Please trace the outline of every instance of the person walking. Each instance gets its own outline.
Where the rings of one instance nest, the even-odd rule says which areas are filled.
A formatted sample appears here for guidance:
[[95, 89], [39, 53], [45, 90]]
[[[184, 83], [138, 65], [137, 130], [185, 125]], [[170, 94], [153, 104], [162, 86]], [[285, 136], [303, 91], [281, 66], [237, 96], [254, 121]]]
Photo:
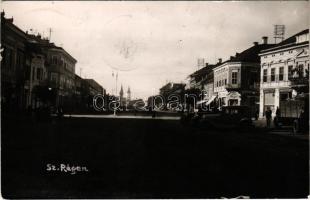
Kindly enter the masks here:
[[274, 123], [275, 127], [279, 127], [279, 119], [281, 115], [280, 109], [278, 106], [276, 110], [276, 115], [274, 119]]
[[271, 107], [267, 107], [267, 110], [265, 112], [267, 127], [268, 128], [270, 128], [272, 113], [272, 112], [270, 108]]

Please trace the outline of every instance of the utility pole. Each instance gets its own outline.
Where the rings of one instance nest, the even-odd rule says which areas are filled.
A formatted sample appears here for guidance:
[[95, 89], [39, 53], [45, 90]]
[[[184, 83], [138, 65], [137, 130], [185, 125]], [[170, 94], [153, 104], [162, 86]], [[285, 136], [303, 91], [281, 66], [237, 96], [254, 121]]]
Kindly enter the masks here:
[[116, 71], [115, 80], [115, 101], [114, 114], [115, 117], [116, 113], [116, 107], [117, 93], [118, 93], [117, 88], [118, 75], [118, 71]]
[[49, 41], [51, 41], [52, 29], [53, 28], [49, 28]]

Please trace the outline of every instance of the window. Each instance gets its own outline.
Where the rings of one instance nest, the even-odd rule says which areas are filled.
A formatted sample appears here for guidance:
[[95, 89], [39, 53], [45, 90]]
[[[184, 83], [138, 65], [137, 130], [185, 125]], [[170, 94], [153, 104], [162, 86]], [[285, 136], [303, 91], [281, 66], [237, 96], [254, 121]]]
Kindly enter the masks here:
[[36, 79], [38, 80], [42, 80], [43, 76], [43, 70], [41, 68], [37, 68], [36, 73]]
[[285, 53], [281, 52], [280, 55], [283, 55]]
[[52, 64], [57, 64], [57, 62], [58, 60], [56, 56], [52, 56]]
[[35, 78], [35, 70], [32, 70], [32, 80], [36, 79]]
[[51, 82], [56, 83], [57, 83], [57, 74], [55, 73], [51, 73]]
[[4, 50], [4, 59], [3, 63], [4, 61], [4, 66], [8, 68], [9, 70], [13, 70], [13, 65], [12, 67], [13, 61], [13, 51], [11, 49], [7, 48]]
[[284, 79], [284, 67], [280, 67], [279, 70], [279, 81], [283, 81]]
[[271, 68], [271, 80], [272, 82], [275, 81], [275, 68]]
[[285, 101], [291, 98], [291, 92], [281, 92], [280, 95], [280, 101]]
[[225, 85], [227, 85], [227, 79], [225, 79]]
[[267, 82], [267, 69], [264, 69], [263, 72], [263, 82]]
[[24, 53], [22, 51], [18, 50], [17, 52], [16, 59], [16, 68], [20, 70], [21, 69], [23, 69], [24, 61]]
[[237, 73], [239, 72], [232, 72], [232, 84], [237, 84]]
[[276, 56], [274, 55], [276, 54], [272, 54], [272, 57]]
[[298, 65], [298, 77], [303, 77], [304, 75], [304, 68], [303, 64], [299, 64], [301, 65]]
[[63, 66], [64, 62], [62, 58], [59, 60], [60, 64], [59, 62], [60, 66]]
[[288, 67], [288, 77], [292, 77], [293, 73], [293, 67], [294, 66], [290, 65]]

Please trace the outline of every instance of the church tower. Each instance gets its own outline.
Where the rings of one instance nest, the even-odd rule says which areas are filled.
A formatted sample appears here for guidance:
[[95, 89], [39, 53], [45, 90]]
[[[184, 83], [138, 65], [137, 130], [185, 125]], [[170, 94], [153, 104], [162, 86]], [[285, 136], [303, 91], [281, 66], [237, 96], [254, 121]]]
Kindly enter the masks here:
[[128, 87], [127, 94], [127, 100], [130, 101], [131, 99], [131, 94], [130, 87]]
[[122, 85], [121, 84], [120, 94], [119, 92], [120, 98], [121, 102], [123, 98], [123, 96], [124, 94]]

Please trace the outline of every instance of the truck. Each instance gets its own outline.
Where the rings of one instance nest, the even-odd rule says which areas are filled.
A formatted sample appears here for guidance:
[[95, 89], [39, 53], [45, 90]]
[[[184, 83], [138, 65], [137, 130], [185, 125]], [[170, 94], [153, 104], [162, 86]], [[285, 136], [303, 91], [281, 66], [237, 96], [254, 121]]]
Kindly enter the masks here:
[[309, 132], [309, 93], [301, 93], [303, 94], [298, 94], [295, 98], [280, 102], [280, 112], [277, 117], [276, 115], [277, 121], [277, 126], [281, 128], [286, 127], [290, 127], [295, 134], [304, 134]]

